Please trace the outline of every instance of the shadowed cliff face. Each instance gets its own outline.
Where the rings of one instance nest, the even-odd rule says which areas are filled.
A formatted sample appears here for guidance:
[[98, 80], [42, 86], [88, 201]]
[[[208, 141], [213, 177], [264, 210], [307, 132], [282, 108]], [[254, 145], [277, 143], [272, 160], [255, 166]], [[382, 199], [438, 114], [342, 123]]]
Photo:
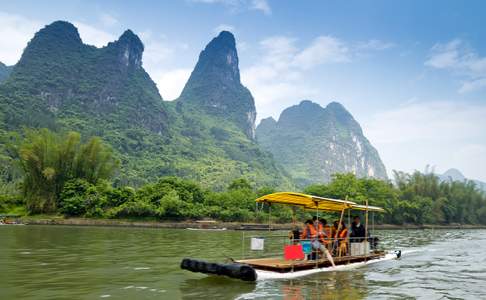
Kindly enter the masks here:
[[118, 40], [114, 42], [108, 44], [107, 51], [112, 51], [115, 53], [114, 57], [121, 68], [132, 69], [140, 69], [142, 66], [142, 55], [144, 50], [144, 46], [138, 36], [134, 34], [131, 30], [126, 30]]
[[234, 36], [229, 32], [223, 31], [207, 45], [200, 55], [197, 63], [179, 98], [181, 107], [187, 106], [192, 107], [196, 107], [207, 114], [225, 119], [234, 123], [252, 140], [255, 136], [255, 125], [256, 113], [254, 101], [252, 96], [248, 89], [241, 84], [238, 63], [238, 57], [236, 49]]
[[325, 108], [308, 100], [304, 100], [300, 104], [285, 109], [280, 116], [278, 122], [271, 118], [262, 120], [256, 130], [257, 140], [264, 148], [272, 153], [277, 161], [288, 171], [299, 184], [304, 185], [311, 183], [329, 181], [333, 173], [352, 172], [361, 177], [367, 177], [386, 178], [386, 170], [376, 150], [364, 136], [360, 126], [343, 106], [336, 102], [332, 102]]

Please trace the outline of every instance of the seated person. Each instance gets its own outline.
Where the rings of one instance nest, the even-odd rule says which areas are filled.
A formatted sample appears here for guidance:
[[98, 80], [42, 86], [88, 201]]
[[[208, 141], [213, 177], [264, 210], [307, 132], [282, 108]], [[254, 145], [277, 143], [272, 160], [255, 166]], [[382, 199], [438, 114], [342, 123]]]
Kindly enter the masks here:
[[351, 242], [360, 242], [364, 241], [366, 232], [365, 228], [360, 222], [360, 217], [355, 215], [354, 220], [351, 226], [351, 232], [350, 236], [351, 238]]
[[338, 230], [339, 225], [339, 221], [335, 221], [334, 220], [333, 225], [331, 229], [331, 234], [332, 238], [335, 238]]
[[324, 243], [326, 246], [331, 244], [332, 238], [332, 230], [331, 226], [328, 225], [326, 220], [324, 219], [320, 219], [321, 226], [322, 230], [321, 231], [323, 236], [324, 242]]
[[339, 230], [337, 234], [338, 240], [338, 256], [346, 255], [347, 253], [348, 248], [347, 245], [349, 241], [348, 236], [348, 229], [347, 229], [345, 224], [344, 221], [342, 221], [340, 227], [339, 225]]
[[289, 232], [289, 239], [292, 240], [293, 245], [294, 244], [298, 244], [300, 240], [301, 232], [301, 230], [296, 226], [290, 231]]
[[305, 226], [303, 231], [301, 235], [301, 240], [307, 240], [311, 241], [312, 249], [313, 249], [320, 252], [325, 254], [327, 258], [331, 263], [334, 268], [335, 265], [331, 255], [324, 245], [324, 237], [322, 233], [322, 228], [319, 223], [317, 228], [321, 228], [321, 231], [317, 230], [315, 226], [314, 227], [314, 222], [310, 220], [305, 221]]

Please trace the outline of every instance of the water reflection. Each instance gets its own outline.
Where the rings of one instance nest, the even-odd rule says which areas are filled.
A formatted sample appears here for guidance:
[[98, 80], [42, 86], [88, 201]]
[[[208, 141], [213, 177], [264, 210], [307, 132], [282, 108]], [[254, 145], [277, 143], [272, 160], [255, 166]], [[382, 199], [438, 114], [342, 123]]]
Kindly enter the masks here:
[[294, 300], [313, 299], [317, 300], [322, 299], [365, 299], [368, 295], [368, 288], [366, 276], [362, 271], [340, 271], [338, 272], [330, 272], [313, 275], [299, 279], [270, 281], [259, 283], [254, 291], [240, 296], [238, 299], [273, 299]]
[[209, 276], [197, 279], [188, 279], [182, 282], [179, 288], [181, 293], [182, 299], [208, 299], [208, 294], [210, 294], [211, 300], [222, 299], [233, 299], [242, 294], [248, 293], [254, 290], [257, 284], [253, 282], [244, 282], [234, 279], [227, 278], [223, 277]]

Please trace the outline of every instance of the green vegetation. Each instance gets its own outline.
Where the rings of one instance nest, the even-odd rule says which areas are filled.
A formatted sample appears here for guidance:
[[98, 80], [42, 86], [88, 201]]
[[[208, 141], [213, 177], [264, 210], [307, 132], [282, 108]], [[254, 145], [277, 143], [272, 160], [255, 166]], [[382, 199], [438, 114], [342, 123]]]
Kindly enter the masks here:
[[8, 66], [7, 66], [1, 62], [0, 63], [0, 83], [5, 80], [6, 80], [9, 75], [11, 71], [12, 67]]
[[380, 223], [395, 224], [449, 224], [453, 223], [466, 224], [486, 224], [486, 196], [482, 190], [477, 187], [473, 181], [442, 181], [433, 173], [424, 174], [419, 172], [408, 174], [401, 172], [394, 172], [394, 184], [381, 180], [365, 178], [359, 179], [352, 174], [335, 174], [331, 183], [324, 185], [310, 185], [304, 191], [311, 194], [344, 199], [346, 197], [363, 205], [365, 199], [369, 199], [369, 205], [381, 206], [386, 209], [386, 214], [376, 214], [376, 221]]
[[[24, 128], [47, 128], [57, 131], [77, 131], [86, 137], [99, 136], [113, 148], [115, 157], [120, 161], [120, 168], [113, 180], [116, 185], [127, 185], [138, 187], [155, 181], [161, 176], [175, 176], [195, 180], [204, 186], [222, 190], [234, 179], [242, 177], [259, 184], [286, 187], [291, 185], [287, 176], [277, 168], [270, 154], [264, 151], [252, 140], [247, 137], [247, 130], [242, 127], [241, 119], [248, 119], [249, 101], [253, 101], [245, 88], [223, 88], [216, 78], [202, 76], [197, 85], [205, 86], [185, 94], [184, 101], [164, 102], [155, 84], [142, 67], [143, 44], [135, 34], [128, 30], [117, 40], [102, 48], [97, 48], [83, 44], [75, 27], [67, 22], [57, 21], [40, 30], [28, 44], [21, 58], [6, 81], [0, 83], [0, 131], [21, 133]], [[229, 101], [233, 103], [221, 103], [222, 112], [216, 113], [203, 107], [203, 103], [212, 99], [219, 95], [220, 102]], [[226, 60], [226, 55], [218, 51], [204, 69], [220, 65], [212, 59]], [[0, 156], [9, 157], [3, 150], [0, 141]], [[227, 109], [232, 109], [231, 114], [223, 113]], [[224, 51], [234, 51], [225, 46]]]
[[277, 121], [270, 117], [261, 121], [256, 130], [256, 137], [262, 148], [273, 154], [276, 162], [281, 164], [292, 177], [299, 187], [304, 187], [310, 184], [330, 181], [333, 173], [343, 173], [352, 172], [361, 177], [371, 177], [387, 179], [386, 170], [377, 151], [365, 137], [359, 124], [347, 110], [340, 103], [332, 102], [324, 108], [319, 105], [308, 100], [304, 100], [300, 104], [292, 106], [284, 110]]
[[71, 132], [65, 135], [58, 135], [46, 129], [39, 130], [27, 130], [23, 141], [19, 146], [17, 151], [20, 165], [24, 175], [22, 184], [24, 197], [29, 211], [35, 213], [54, 213], [60, 200], [60, 195], [66, 183], [73, 179], [82, 178], [88, 183], [95, 184], [100, 180], [111, 178], [118, 165], [118, 161], [114, 158], [111, 150], [102, 143], [100, 138], [94, 137], [88, 140], [85, 144], [81, 144], [79, 133]]
[[[206, 188], [190, 180], [174, 177], [162, 177], [155, 182], [137, 188], [121, 185], [115, 185], [111, 182], [118, 163], [111, 150], [98, 138], [92, 138], [83, 143], [79, 133], [56, 134], [46, 129], [38, 130], [26, 130], [25, 135], [10, 147], [16, 155], [14, 160], [22, 172], [22, 181], [16, 183], [3, 180], [0, 190], [0, 213], [18, 213], [22, 214], [59, 213], [69, 217], [117, 218], [155, 220], [194, 220], [208, 218], [224, 221], [267, 222], [269, 217], [269, 207], [255, 204], [256, 197], [276, 191], [273, 187], [258, 187], [246, 179], [240, 178], [233, 181], [223, 190], [217, 191]], [[370, 204], [384, 207], [387, 211], [374, 220], [379, 223], [400, 224], [406, 223], [419, 224], [486, 224], [486, 196], [471, 182], [441, 182], [434, 174], [408, 173], [395, 172], [396, 185], [382, 180], [356, 177], [352, 174], [335, 174], [331, 183], [310, 185], [304, 189], [305, 193], [322, 196], [352, 200], [361, 204], [367, 198]], [[270, 218], [277, 222], [290, 222], [292, 218], [292, 207], [273, 205]], [[310, 217], [312, 213], [296, 209], [296, 220], [303, 220]]]

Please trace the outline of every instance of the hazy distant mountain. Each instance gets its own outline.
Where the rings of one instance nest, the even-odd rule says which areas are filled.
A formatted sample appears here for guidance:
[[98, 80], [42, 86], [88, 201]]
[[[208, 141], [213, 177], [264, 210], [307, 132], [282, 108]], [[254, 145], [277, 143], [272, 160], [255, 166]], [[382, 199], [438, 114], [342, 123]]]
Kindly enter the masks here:
[[7, 66], [1, 62], [0, 63], [0, 83], [4, 81], [9, 75], [11, 71], [12, 67], [11, 66]]
[[470, 180], [474, 182], [477, 186], [479, 188], [485, 191], [486, 191], [486, 182], [478, 181], [480, 180], [469, 179], [464, 176], [458, 169], [452, 168], [441, 174], [437, 175], [441, 181], [458, 181], [462, 182], [466, 180]]
[[308, 100], [304, 100], [299, 104], [285, 109], [281, 114], [277, 122], [272, 118], [263, 119], [257, 128], [257, 140], [263, 147], [273, 153], [275, 158], [292, 176], [299, 184], [304, 185], [309, 183], [329, 181], [333, 173], [352, 172], [361, 177], [387, 178], [385, 167], [376, 150], [365, 137], [360, 126], [346, 109], [340, 103], [332, 102], [324, 108], [319, 105]]

